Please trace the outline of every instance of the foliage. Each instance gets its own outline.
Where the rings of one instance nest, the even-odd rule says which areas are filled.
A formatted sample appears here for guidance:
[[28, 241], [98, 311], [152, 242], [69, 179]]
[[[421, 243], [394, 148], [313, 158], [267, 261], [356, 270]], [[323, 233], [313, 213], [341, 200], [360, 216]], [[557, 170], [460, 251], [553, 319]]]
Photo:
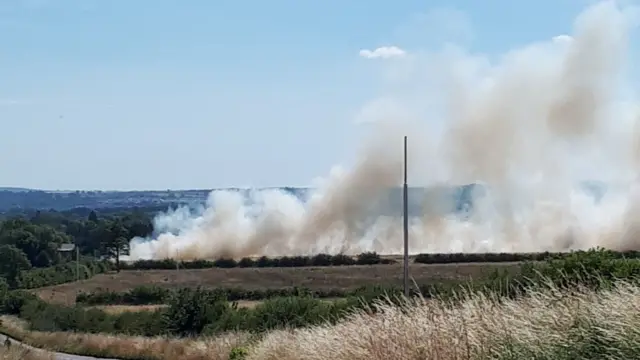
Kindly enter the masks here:
[[[252, 301], [270, 299], [280, 297], [288, 297], [307, 296], [315, 298], [336, 298], [352, 296], [362, 296], [365, 294], [375, 293], [379, 294], [385, 291], [391, 291], [391, 288], [364, 286], [352, 291], [347, 291], [342, 289], [312, 290], [302, 287], [287, 287], [276, 289], [256, 289], [228, 288], [201, 289], [201, 291], [210, 293], [212, 297], [219, 298], [223, 298], [227, 301], [236, 301], [245, 300]], [[76, 302], [85, 305], [141, 305], [166, 304], [169, 302], [176, 290], [155, 286], [141, 286], [125, 292], [99, 291], [91, 293], [79, 293], [76, 297]]]
[[0, 245], [0, 274], [10, 286], [15, 287], [17, 283], [20, 273], [31, 268], [31, 264], [24, 253], [19, 249], [12, 245]]
[[86, 259], [80, 261], [78, 267], [75, 262], [66, 263], [47, 268], [35, 268], [31, 270], [20, 272], [16, 282], [16, 288], [31, 289], [42, 287], [55, 285], [75, 281], [79, 278], [80, 280], [87, 279], [97, 274], [107, 272], [110, 268], [110, 264], [106, 262]]
[[[338, 300], [321, 299], [319, 295], [326, 296], [300, 288], [288, 288], [281, 293], [265, 293], [226, 289], [182, 289], [174, 291], [152, 287], [134, 289], [125, 295], [82, 295], [87, 303], [114, 299], [136, 303], [158, 301], [167, 303], [168, 307], [160, 310], [110, 314], [100, 310], [77, 306], [70, 307], [48, 304], [23, 291], [10, 291], [3, 297], [2, 308], [4, 313], [16, 314], [28, 321], [34, 329], [45, 331], [61, 330], [67, 331], [119, 333], [146, 335], [172, 335], [189, 336], [237, 330], [259, 333], [274, 329], [301, 327], [336, 321], [357, 308], [376, 311], [372, 304], [384, 298], [394, 301], [401, 301], [399, 288], [376, 287], [364, 287], [352, 292], [339, 294], [342, 298]], [[456, 302], [465, 291], [484, 292], [493, 297], [518, 297], [525, 289], [545, 287], [552, 284], [557, 287], [569, 288], [576, 286], [598, 290], [609, 287], [616, 281], [622, 279], [628, 282], [637, 282], [640, 278], [640, 260], [620, 258], [616, 253], [600, 249], [576, 252], [558, 259], [550, 258], [544, 261], [523, 263], [519, 275], [496, 273], [483, 281], [434, 284], [426, 284], [413, 291], [413, 295], [437, 296]], [[267, 299], [253, 308], [240, 308], [233, 298], [247, 298], [251, 295]]]
[[243, 360], [247, 357], [248, 353], [247, 349], [243, 347], [234, 347], [231, 351], [229, 356], [229, 360]]
[[180, 290], [171, 298], [168, 308], [164, 314], [164, 319], [167, 329], [170, 333], [185, 336], [201, 334], [206, 326], [215, 322], [224, 319], [225, 314], [229, 313], [231, 308], [228, 301], [214, 293], [203, 291], [199, 289], [194, 290], [185, 288]]
[[238, 261], [228, 258], [222, 258], [212, 261], [206, 260], [184, 261], [177, 261], [173, 259], [149, 260], [140, 260], [127, 264], [121, 264], [121, 269], [133, 270], [177, 269], [231, 268], [240, 267], [244, 268], [255, 267], [259, 268], [272, 267], [292, 267], [325, 266], [362, 265], [390, 264], [395, 262], [387, 259], [382, 259], [381, 256], [374, 252], [365, 252], [354, 257], [343, 254], [332, 255], [326, 254], [319, 254], [312, 256], [284, 256], [276, 258], [271, 258], [264, 256], [257, 259], [247, 258], [243, 258]]
[[[178, 268], [185, 269], [228, 268], [238, 267], [245, 268], [255, 267], [259, 268], [270, 267], [298, 267], [315, 266], [319, 267], [328, 266], [395, 264], [395, 260], [383, 258], [375, 252], [365, 252], [354, 256], [339, 254], [334, 255], [324, 254], [319, 254], [311, 256], [286, 256], [275, 258], [271, 258], [264, 256], [256, 259], [248, 258], [243, 258], [238, 261], [227, 258], [223, 258], [212, 261], [208, 260], [180, 261], [172, 259], [150, 260], [140, 260], [127, 264], [122, 264], [122, 269], [135, 270], [174, 269]], [[555, 259], [571, 258], [575, 254], [580, 254], [585, 251], [577, 251], [575, 252], [562, 252], [554, 253], [550, 252], [536, 253], [440, 253], [419, 254], [415, 256], [413, 263], [424, 264], [470, 263], [479, 262], [524, 262], [543, 261]], [[608, 251], [611, 257], [618, 259], [633, 259], [640, 258], [640, 251], [632, 251], [618, 252]]]
[[[53, 285], [76, 280], [79, 276], [81, 280], [110, 269], [107, 264], [90, 258], [102, 253], [111, 258], [113, 254], [126, 253], [129, 239], [138, 236], [148, 236], [153, 230], [150, 217], [146, 214], [134, 211], [113, 215], [99, 217], [95, 211], [89, 212], [87, 218], [80, 218], [76, 216], [52, 211], [37, 211], [27, 216], [16, 216], [7, 218], [0, 222], [0, 276], [5, 279], [11, 288], [23, 287], [30, 288]], [[60, 252], [61, 244], [74, 244], [78, 246], [81, 256], [79, 269], [76, 269], [75, 252]]]
[[[578, 251], [574, 252], [560, 252], [555, 253], [551, 252], [533, 253], [428, 253], [415, 255], [414, 263], [429, 264], [462, 263], [467, 263], [484, 262], [488, 263], [507, 262], [542, 261], [553, 259], [559, 259], [573, 256], [574, 253], [582, 254], [585, 251]], [[619, 252], [607, 251], [608, 256], [620, 259], [635, 259], [640, 258], [640, 251], [629, 251]]]

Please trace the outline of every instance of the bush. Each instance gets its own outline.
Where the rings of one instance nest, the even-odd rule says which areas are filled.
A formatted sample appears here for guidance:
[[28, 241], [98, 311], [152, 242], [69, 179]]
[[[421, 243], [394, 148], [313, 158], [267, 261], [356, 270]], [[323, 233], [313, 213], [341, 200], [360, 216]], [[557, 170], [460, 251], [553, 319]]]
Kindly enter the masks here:
[[[487, 262], [516, 262], [537, 261], [556, 260], [570, 257], [575, 253], [581, 254], [586, 251], [575, 251], [573, 252], [564, 252], [552, 253], [548, 252], [536, 253], [425, 253], [416, 255], [414, 259], [414, 263], [433, 264], [456, 263]], [[640, 258], [640, 251], [631, 251], [617, 252], [601, 249], [595, 249], [592, 251], [600, 251], [607, 252], [608, 256], [613, 259], [636, 259]]]
[[349, 265], [353, 265], [357, 262], [351, 257], [343, 254], [337, 254], [339, 255], [334, 255], [332, 258], [331, 265], [334, 266]]
[[271, 258], [263, 256], [255, 260], [247, 257], [243, 258], [238, 261], [228, 258], [221, 258], [214, 261], [203, 260], [185, 261], [177, 261], [172, 259], [154, 260], [139, 260], [132, 263], [125, 263], [121, 264], [121, 269], [126, 270], [150, 270], [155, 269], [166, 270], [179, 268], [190, 269], [219, 268], [231, 268], [240, 267], [244, 268], [253, 267], [292, 267], [325, 266], [352, 265], [359, 264], [363, 265], [384, 264], [392, 264], [396, 262], [389, 259], [382, 259], [379, 255], [374, 252], [366, 252], [359, 255], [355, 259], [351, 256], [340, 254], [335, 255], [323, 254], [319, 254], [312, 256], [285, 256], [277, 258]]
[[233, 268], [237, 267], [237, 263], [234, 259], [230, 258], [221, 258], [213, 262], [213, 266], [220, 268]]
[[169, 307], [164, 314], [165, 325], [171, 333], [184, 336], [196, 335], [202, 333], [206, 326], [224, 318], [226, 314], [231, 310], [228, 300], [214, 293], [203, 291], [199, 289], [181, 289], [170, 300]]
[[246, 257], [244, 258], [243, 258], [238, 262], [237, 266], [243, 268], [254, 267], [255, 265], [255, 261], [253, 261], [253, 259]]
[[380, 256], [375, 252], [366, 252], [358, 255], [356, 260], [356, 264], [361, 265], [370, 265], [381, 264], [382, 260]]
[[[136, 305], [167, 304], [171, 299], [174, 294], [174, 290], [153, 286], [144, 286], [134, 288], [126, 292], [99, 291], [91, 293], [79, 293], [76, 297], [76, 302], [85, 305]], [[340, 289], [319, 290], [313, 291], [307, 288], [301, 287], [285, 287], [278, 289], [248, 290], [240, 288], [225, 288], [201, 289], [201, 291], [210, 293], [215, 297], [221, 297], [228, 301], [249, 300], [260, 300], [269, 299], [277, 297], [298, 296], [310, 296], [318, 298], [332, 298], [350, 296], [350, 292]], [[356, 293], [362, 290], [358, 289], [352, 293]]]
[[310, 265], [313, 266], [331, 266], [332, 264], [332, 256], [327, 254], [317, 254], [310, 259]]
[[79, 270], [79, 277], [81, 280], [89, 278], [97, 274], [107, 272], [110, 268], [109, 263], [89, 260], [81, 260], [79, 266], [74, 262], [70, 262], [46, 268], [35, 268], [20, 272], [16, 280], [16, 288], [23, 289], [31, 289], [76, 281], [78, 277], [77, 270]]

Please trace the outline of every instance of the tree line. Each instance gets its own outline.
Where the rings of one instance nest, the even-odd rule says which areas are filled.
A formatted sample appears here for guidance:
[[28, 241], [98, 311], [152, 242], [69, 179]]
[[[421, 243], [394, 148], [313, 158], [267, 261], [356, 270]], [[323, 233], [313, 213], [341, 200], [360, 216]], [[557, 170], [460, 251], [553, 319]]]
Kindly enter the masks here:
[[[87, 217], [68, 216], [54, 211], [44, 212], [37, 211], [30, 215], [11, 216], [0, 221], [0, 277], [3, 277], [11, 288], [44, 286], [67, 281], [73, 281], [75, 277], [86, 278], [96, 273], [106, 271], [110, 265], [97, 259], [116, 259], [116, 269], [118, 267], [120, 255], [127, 254], [130, 239], [136, 236], [146, 236], [152, 233], [153, 226], [149, 215], [135, 211], [100, 217], [92, 210]], [[76, 267], [69, 263], [77, 259], [76, 250], [63, 251], [62, 244], [73, 244], [72, 249], [77, 246], [81, 264], [79, 274]]]
[[[245, 257], [239, 260], [228, 258], [220, 258], [216, 260], [198, 260], [186, 261], [171, 259], [139, 260], [121, 265], [121, 269], [132, 270], [158, 270], [189, 269], [224, 268], [241, 268], [290, 267], [311, 267], [361, 265], [397, 264], [398, 260], [383, 257], [375, 252], [364, 252], [354, 256], [342, 254], [318, 254], [310, 256], [290, 256], [272, 257], [262, 256], [258, 258]], [[488, 263], [509, 262], [542, 261], [553, 259], [562, 259], [571, 255], [577, 251], [566, 252], [514, 253], [425, 253], [414, 255], [412, 262], [419, 264], [477, 263], [484, 262]], [[618, 252], [610, 251], [611, 256], [621, 259], [633, 259], [640, 258], [640, 251], [628, 251]]]

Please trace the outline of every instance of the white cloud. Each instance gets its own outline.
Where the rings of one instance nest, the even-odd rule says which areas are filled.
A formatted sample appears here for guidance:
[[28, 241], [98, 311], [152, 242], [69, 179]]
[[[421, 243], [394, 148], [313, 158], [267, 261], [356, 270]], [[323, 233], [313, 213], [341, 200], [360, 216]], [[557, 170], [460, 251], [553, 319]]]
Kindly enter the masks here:
[[567, 35], [559, 35], [552, 38], [553, 42], [558, 43], [568, 43], [572, 41], [573, 39], [571, 36]]
[[397, 57], [402, 57], [406, 55], [406, 52], [402, 49], [398, 47], [394, 46], [382, 46], [384, 47], [379, 47], [374, 50], [370, 50], [366, 49], [360, 50], [359, 55], [365, 58], [372, 59], [378, 59], [376, 58], [385, 59]]

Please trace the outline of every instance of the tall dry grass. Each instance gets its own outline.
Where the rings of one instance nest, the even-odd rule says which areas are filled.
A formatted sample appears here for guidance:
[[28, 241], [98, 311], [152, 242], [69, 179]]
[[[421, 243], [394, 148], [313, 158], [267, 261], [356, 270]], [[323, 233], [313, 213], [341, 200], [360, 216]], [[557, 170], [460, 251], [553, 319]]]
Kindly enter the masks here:
[[278, 331], [270, 333], [249, 350], [248, 360], [417, 360], [434, 359], [445, 360], [490, 359], [568, 359], [601, 358], [614, 359], [640, 359], [640, 287], [620, 282], [613, 290], [597, 293], [584, 290], [569, 292], [551, 288], [541, 292], [531, 292], [518, 300], [499, 300], [476, 294], [455, 306], [449, 303], [423, 299], [398, 307], [384, 303], [376, 304], [378, 312], [375, 316], [359, 311], [337, 325], [329, 325], [291, 331]]
[[28, 343], [36, 346], [97, 356], [131, 359], [135, 358], [184, 360], [227, 359], [233, 347], [242, 347], [248, 352], [247, 360], [423, 360], [431, 359], [446, 360], [490, 359], [511, 360], [531, 359], [544, 360], [562, 360], [592, 358], [621, 359], [640, 359], [640, 286], [619, 282], [613, 289], [596, 293], [582, 289], [567, 291], [551, 288], [544, 291], [532, 291], [517, 300], [499, 300], [479, 294], [470, 295], [457, 305], [437, 300], [408, 301], [400, 307], [384, 303], [376, 304], [378, 313], [356, 312], [337, 324], [285, 331], [274, 331], [252, 341], [248, 334], [229, 334], [215, 338], [183, 339], [149, 338], [80, 334], [30, 332], [12, 318], [4, 318], [4, 328], [9, 327]]

